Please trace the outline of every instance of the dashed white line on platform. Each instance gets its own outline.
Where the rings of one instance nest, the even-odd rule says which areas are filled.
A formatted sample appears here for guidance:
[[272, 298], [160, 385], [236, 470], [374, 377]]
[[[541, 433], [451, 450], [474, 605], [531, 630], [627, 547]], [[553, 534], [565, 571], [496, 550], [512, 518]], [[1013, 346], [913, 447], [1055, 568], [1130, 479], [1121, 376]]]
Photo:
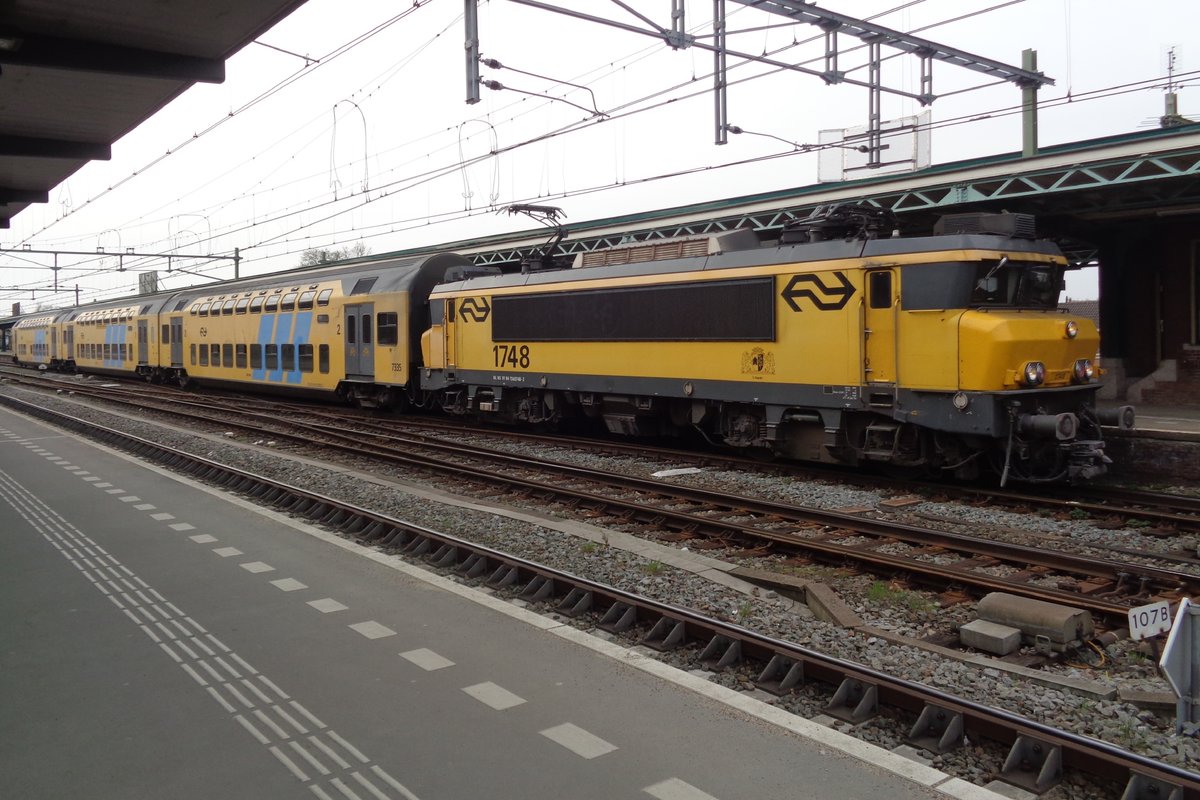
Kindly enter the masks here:
[[[155, 505], [146, 503], [147, 504], [140, 504], [133, 507], [137, 510], [142, 511], [154, 510], [156, 507]], [[141, 498], [131, 497], [120, 498], [122, 501], [129, 502], [138, 500]]]
[[289, 592], [309, 588], [305, 584], [293, 578], [285, 578], [269, 582], [284, 592]]
[[400, 656], [427, 671], [432, 671], [452, 666], [456, 663], [430, 650], [423, 648], [407, 652], [400, 653]]
[[[141, 501], [140, 497], [133, 495], [129, 495], [119, 498], [123, 502], [132, 503]], [[137, 505], [138, 510], [148, 510]], [[149, 506], [149, 508], [153, 508], [153, 506]]]
[[248, 562], [240, 565], [242, 568], [252, 573], [260, 573], [274, 571], [275, 568], [261, 561], [257, 561], [255, 562]]
[[205, 544], [218, 541], [216, 537], [208, 534], [202, 534], [189, 537], [194, 543]]
[[504, 710], [525, 703], [524, 699], [491, 682], [487, 682], [463, 688], [464, 692], [492, 708], [496, 710]]
[[616, 746], [602, 739], [571, 723], [566, 723], [541, 731], [541, 735], [557, 743], [585, 759], [592, 759], [617, 750]]
[[177, 531], [181, 531], [194, 530], [196, 527], [188, 523], [175, 523], [168, 526], [172, 529]]
[[240, 555], [244, 552], [234, 547], [223, 547], [221, 548], [217, 548], [212, 551], [223, 558]]
[[677, 778], [672, 778], [642, 789], [645, 793], [660, 800], [716, 800], [718, 799]]
[[308, 605], [323, 613], [328, 613], [345, 610], [349, 607], [331, 598], [324, 598], [318, 600], [308, 601]]
[[349, 627], [369, 639], [377, 639], [395, 635], [395, 631], [377, 622], [372, 620], [349, 625]]
[[109, 488], [113, 486], [113, 484], [108, 482], [99, 482], [93, 484], [95, 488]]
[[158, 521], [164, 521], [174, 519], [176, 517], [172, 514], [164, 512], [151, 514], [151, 518]]

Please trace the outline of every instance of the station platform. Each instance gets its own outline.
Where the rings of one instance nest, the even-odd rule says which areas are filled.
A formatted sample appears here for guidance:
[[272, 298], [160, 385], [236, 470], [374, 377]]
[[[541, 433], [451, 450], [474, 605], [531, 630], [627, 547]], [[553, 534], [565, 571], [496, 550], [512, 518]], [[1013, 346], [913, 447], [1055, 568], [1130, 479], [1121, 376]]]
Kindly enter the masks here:
[[814, 797], [997, 800], [997, 795], [900, 754], [889, 752], [459, 583], [0, 408], [0, 606], [0, 781], [9, 796], [28, 799], [69, 797], [276, 798], [399, 798], [419, 800], [454, 797], [698, 800]]
[[[1135, 425], [1132, 431], [1105, 430], [1105, 452], [1113, 461], [1108, 475], [1114, 480], [1190, 486], [1200, 485], [1200, 406], [1163, 406], [1140, 404], [1135, 406]], [[1122, 403], [1104, 401], [1102, 407], [1126, 405]]]

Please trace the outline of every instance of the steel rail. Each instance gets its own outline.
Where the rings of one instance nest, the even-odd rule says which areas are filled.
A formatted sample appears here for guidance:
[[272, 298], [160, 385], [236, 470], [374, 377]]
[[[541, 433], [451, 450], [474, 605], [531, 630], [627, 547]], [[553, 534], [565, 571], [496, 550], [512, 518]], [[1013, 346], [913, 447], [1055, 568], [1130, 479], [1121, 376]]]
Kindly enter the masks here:
[[[330, 425], [291, 422], [336, 442], [320, 441], [294, 432], [268, 431], [256, 426], [189, 412], [188, 416], [223, 427], [235, 427], [311, 445], [331, 447], [355, 456], [368, 455], [408, 467], [505, 487], [512, 492], [567, 499], [573, 504], [612, 510], [623, 519], [688, 534], [757, 541], [835, 561], [852, 560], [888, 574], [914, 575], [953, 586], [971, 586], [976, 592], [1001, 591], [1086, 609], [1117, 625], [1124, 624], [1130, 604], [1156, 596], [1200, 594], [1200, 577], [1182, 572], [1056, 552], [819, 509], [786, 505], [585, 468], [566, 463], [511, 455], [460, 444], [421, 440], [415, 445], [462, 457], [503, 463], [522, 470], [552, 470], [556, 475], [698, 504], [732, 515], [746, 512], [780, 522], [827, 530], [829, 534], [809, 537], [800, 532], [776, 531], [750, 524], [701, 517], [686, 511], [669, 510], [640, 500], [624, 500], [561, 484], [500, 474], [491, 469], [436, 460], [413, 453], [399, 453], [389, 447], [368, 444], [358, 435]], [[945, 565], [874, 551], [874, 544], [851, 546], [825, 540], [837, 535], [857, 534], [965, 553], [1021, 566], [1063, 572], [1105, 581], [1104, 591], [1080, 592], [1031, 584], [1026, 581], [965, 569], [973, 559], [961, 559], [958, 565]], [[164, 412], [179, 414], [176, 405], [212, 406], [198, 401], [164, 402]], [[278, 424], [277, 416], [238, 409], [238, 413]], [[403, 437], [388, 435], [387, 443], [414, 444]], [[1126, 593], [1119, 601], [1109, 597], [1120, 589]], [[136, 398], [141, 406], [153, 405], [142, 398]], [[1022, 568], [1015, 577], [1027, 577]], [[87, 387], [90, 393], [103, 387]]]
[[857, 723], [876, 714], [881, 704], [918, 716], [909, 733], [910, 742], [939, 753], [962, 744], [964, 734], [988, 738], [1011, 748], [1001, 778], [1016, 786], [1043, 791], [1061, 778], [1062, 770], [1078, 771], [1127, 788], [1125, 797], [1177, 796], [1182, 800], [1200, 800], [1200, 775], [1085, 736], [1062, 731], [1036, 721], [828, 655], [727, 622], [710, 618], [692, 610], [656, 601], [318, 494], [146, 440], [0, 393], [0, 402], [24, 413], [119, 448], [343, 533], [364, 543], [392, 549], [493, 589], [516, 591], [525, 602], [553, 604], [555, 612], [574, 619], [590, 613], [600, 618], [597, 628], [624, 635], [639, 634], [639, 644], [664, 652], [694, 646], [704, 667], [716, 671], [737, 666], [760, 669], [757, 686], [781, 696], [814, 680], [838, 688], [824, 712]]

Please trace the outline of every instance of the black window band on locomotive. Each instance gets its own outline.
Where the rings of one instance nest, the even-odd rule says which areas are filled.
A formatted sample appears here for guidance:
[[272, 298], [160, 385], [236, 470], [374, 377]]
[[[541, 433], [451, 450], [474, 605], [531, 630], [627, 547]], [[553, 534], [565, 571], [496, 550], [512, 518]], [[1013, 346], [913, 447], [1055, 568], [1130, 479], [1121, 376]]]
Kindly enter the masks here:
[[492, 341], [773, 341], [775, 337], [775, 281], [770, 277], [750, 279], [532, 294], [492, 297]]

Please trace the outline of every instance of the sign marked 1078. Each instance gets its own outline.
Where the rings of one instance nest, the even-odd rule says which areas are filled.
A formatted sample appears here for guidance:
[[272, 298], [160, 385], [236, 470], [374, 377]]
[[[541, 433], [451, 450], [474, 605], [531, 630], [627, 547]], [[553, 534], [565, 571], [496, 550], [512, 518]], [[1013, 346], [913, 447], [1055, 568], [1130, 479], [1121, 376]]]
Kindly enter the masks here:
[[1171, 629], [1171, 618], [1169, 601], [1162, 601], [1130, 609], [1128, 613], [1130, 636], [1132, 640], [1141, 640], [1167, 632]]

